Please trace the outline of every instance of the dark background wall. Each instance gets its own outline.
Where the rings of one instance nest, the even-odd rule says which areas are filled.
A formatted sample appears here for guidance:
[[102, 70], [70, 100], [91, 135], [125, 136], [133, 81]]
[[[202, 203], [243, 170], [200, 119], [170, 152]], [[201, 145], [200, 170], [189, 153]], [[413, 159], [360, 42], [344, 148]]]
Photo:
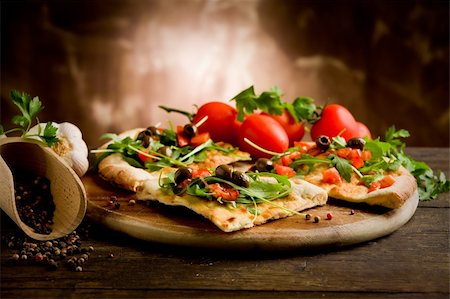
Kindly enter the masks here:
[[407, 141], [408, 146], [449, 146], [449, 1], [331, 1], [231, 0], [227, 1], [151, 0], [1, 1], [1, 122], [7, 128], [16, 111], [8, 98], [11, 89], [19, 89], [40, 97], [46, 107], [41, 120], [69, 121], [79, 125], [90, 146], [98, 146], [100, 134], [158, 123], [185, 121], [181, 117], [166, 113], [156, 107], [161, 104], [192, 110], [192, 105], [214, 100], [226, 101], [243, 89], [253, 84], [259, 93], [275, 85], [284, 91], [286, 101], [300, 95], [311, 96], [320, 104], [335, 102], [348, 106], [358, 120], [367, 124], [375, 136], [383, 135], [390, 125], [409, 130], [412, 135]]

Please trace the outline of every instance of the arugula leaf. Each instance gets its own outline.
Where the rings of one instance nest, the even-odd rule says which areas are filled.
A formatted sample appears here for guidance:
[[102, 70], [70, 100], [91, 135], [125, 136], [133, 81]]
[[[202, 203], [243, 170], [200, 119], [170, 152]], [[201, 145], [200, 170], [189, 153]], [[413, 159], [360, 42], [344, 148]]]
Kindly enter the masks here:
[[298, 121], [299, 119], [304, 120], [308, 120], [306, 121], [312, 122], [317, 119], [319, 114], [317, 111], [318, 107], [314, 104], [314, 100], [312, 98], [308, 97], [298, 97], [293, 101], [292, 105], [294, 112], [294, 113], [290, 110], [288, 109], [293, 116], [295, 116], [296, 120]]
[[334, 154], [332, 154], [327, 157], [331, 160], [332, 165], [336, 168], [341, 176], [348, 182], [350, 182], [352, 173], [353, 172], [353, 168], [350, 162], [346, 159], [340, 157]]
[[270, 114], [281, 115], [285, 107], [284, 103], [281, 99], [282, 94], [281, 90], [277, 87], [272, 87], [271, 91], [266, 91], [261, 94], [257, 99], [257, 105], [262, 111]]

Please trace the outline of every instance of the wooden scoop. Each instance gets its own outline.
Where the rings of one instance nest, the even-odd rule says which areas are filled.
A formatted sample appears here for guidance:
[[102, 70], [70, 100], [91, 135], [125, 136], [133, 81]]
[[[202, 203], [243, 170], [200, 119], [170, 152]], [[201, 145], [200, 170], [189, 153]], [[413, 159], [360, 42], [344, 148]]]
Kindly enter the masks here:
[[[0, 206], [29, 237], [40, 241], [57, 239], [66, 235], [74, 231], [81, 222], [85, 215], [87, 203], [86, 194], [84, 187], [80, 179], [69, 165], [51, 149], [42, 145], [39, 141], [17, 137], [5, 137], [0, 139]], [[14, 190], [13, 170], [37, 175], [45, 177], [50, 180], [50, 188], [55, 207], [52, 229], [51, 233], [47, 235], [37, 233], [20, 219], [16, 206]]]

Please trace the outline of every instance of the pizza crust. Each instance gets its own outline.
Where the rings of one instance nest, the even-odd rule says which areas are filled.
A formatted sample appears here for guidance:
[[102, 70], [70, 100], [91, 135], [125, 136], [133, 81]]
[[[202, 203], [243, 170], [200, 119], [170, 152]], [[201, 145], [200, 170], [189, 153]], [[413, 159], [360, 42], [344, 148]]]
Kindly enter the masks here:
[[294, 215], [294, 213], [285, 209], [293, 210], [297, 212], [320, 205], [324, 205], [327, 201], [328, 196], [326, 192], [320, 188], [300, 179], [291, 179], [292, 191], [289, 195], [283, 198], [273, 200], [271, 203], [262, 203], [257, 205], [258, 214], [256, 218], [248, 209], [254, 209], [254, 205], [245, 205], [239, 204], [235, 207], [226, 204], [222, 204], [215, 200], [210, 200], [185, 194], [181, 196], [170, 194], [159, 188], [158, 179], [155, 173], [153, 179], [145, 181], [138, 189], [136, 194], [138, 199], [143, 200], [150, 200], [157, 201], [166, 205], [185, 207], [208, 219], [224, 232], [231, 232], [263, 224], [269, 221], [287, 217]]
[[384, 188], [369, 192], [367, 187], [359, 183], [359, 179], [354, 174], [350, 182], [343, 182], [339, 184], [327, 184], [322, 181], [322, 173], [327, 167], [318, 167], [304, 178], [305, 180], [326, 190], [329, 196], [341, 200], [357, 203], [365, 203], [371, 205], [378, 205], [393, 209], [401, 207], [405, 201], [409, 199], [417, 189], [417, 184], [415, 179], [405, 168], [401, 167], [396, 171], [387, 173], [392, 175], [396, 182], [390, 187]]

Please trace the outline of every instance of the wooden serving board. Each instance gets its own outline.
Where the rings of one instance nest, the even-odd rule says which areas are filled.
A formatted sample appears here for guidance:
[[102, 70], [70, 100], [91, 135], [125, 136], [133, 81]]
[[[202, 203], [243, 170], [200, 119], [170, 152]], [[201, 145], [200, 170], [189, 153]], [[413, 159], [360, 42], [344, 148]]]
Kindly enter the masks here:
[[[413, 216], [418, 204], [418, 196], [416, 192], [401, 208], [394, 210], [357, 204], [346, 204], [330, 198], [327, 205], [311, 209], [306, 212], [321, 217], [318, 224], [299, 216], [294, 216], [270, 222], [260, 226], [231, 233], [223, 232], [207, 220], [184, 207], [170, 207], [154, 202], [141, 202], [137, 201], [134, 194], [114, 187], [94, 174], [87, 174], [82, 179], [87, 195], [88, 201], [87, 216], [93, 220], [109, 228], [129, 235], [139, 239], [169, 244], [221, 249], [246, 250], [260, 249], [265, 250], [282, 250], [325, 247], [335, 247], [359, 243], [385, 236], [397, 230]], [[121, 205], [118, 209], [109, 203], [113, 195]], [[331, 220], [326, 219], [327, 212], [333, 215]], [[137, 204], [129, 205], [130, 200], [135, 200]]]

